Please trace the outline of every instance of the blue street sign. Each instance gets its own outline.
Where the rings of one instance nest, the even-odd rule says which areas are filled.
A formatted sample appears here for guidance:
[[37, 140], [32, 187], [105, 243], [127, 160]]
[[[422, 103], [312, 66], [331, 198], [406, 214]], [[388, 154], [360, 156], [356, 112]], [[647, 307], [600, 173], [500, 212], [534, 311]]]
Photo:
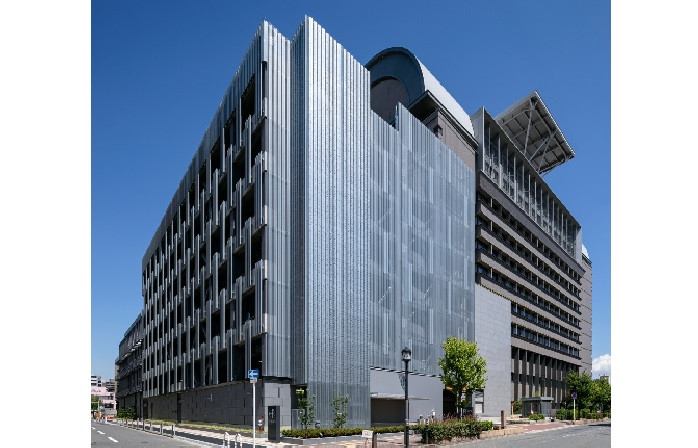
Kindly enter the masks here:
[[575, 399], [577, 398], [577, 393], [575, 392], [574, 391], [571, 395], [572, 398]]
[[257, 379], [259, 375], [258, 373], [258, 369], [250, 369], [252, 370], [248, 370], [248, 378], [251, 379]]

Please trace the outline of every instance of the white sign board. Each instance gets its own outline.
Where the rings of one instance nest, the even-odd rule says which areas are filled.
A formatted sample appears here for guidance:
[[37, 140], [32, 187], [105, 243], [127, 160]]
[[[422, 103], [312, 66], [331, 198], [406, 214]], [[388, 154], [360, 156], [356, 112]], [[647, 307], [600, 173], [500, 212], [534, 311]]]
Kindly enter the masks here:
[[364, 438], [372, 438], [373, 434], [373, 431], [369, 430], [363, 430], [362, 433], [361, 437]]

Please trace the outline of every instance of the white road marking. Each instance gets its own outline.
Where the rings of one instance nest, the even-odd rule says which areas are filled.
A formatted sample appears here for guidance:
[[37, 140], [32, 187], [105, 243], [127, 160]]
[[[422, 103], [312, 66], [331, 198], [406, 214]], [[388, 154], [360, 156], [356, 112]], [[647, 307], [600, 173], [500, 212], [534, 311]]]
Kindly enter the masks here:
[[119, 442], [111, 437], [108, 437], [109, 439], [115, 443], [117, 443]]
[[91, 428], [94, 430], [97, 428], [93, 427]]
[[104, 435], [104, 432], [98, 430], [97, 432], [100, 434]]
[[558, 427], [556, 428], [551, 428], [539, 430], [535, 430], [529, 431], [530, 434], [546, 432], [551, 431], [562, 429], [566, 428], [564, 427]]

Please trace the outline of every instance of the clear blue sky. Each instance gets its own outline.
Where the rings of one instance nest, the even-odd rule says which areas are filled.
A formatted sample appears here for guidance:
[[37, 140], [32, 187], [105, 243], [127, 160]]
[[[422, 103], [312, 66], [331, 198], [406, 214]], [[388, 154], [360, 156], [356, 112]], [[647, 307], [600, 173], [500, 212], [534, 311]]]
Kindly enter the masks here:
[[494, 115], [532, 90], [537, 88], [576, 153], [576, 158], [546, 176], [546, 180], [583, 227], [583, 238], [593, 262], [593, 358], [610, 352], [610, 5], [608, 1], [462, 2], [347, 2], [340, 7], [332, 2], [255, 1], [238, 8], [227, 1], [129, 1], [92, 1], [92, 249], [91, 372], [112, 379], [119, 341], [142, 307], [140, 275], [142, 257], [259, 23], [265, 18], [290, 39], [305, 15], [310, 15], [363, 64], [385, 47], [402, 46], [412, 50], [469, 114], [484, 105]]

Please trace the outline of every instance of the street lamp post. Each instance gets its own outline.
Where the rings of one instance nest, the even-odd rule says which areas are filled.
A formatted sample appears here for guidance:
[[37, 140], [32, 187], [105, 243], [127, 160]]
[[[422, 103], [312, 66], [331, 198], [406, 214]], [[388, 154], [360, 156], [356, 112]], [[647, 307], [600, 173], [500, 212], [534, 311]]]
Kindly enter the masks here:
[[405, 431], [404, 435], [405, 447], [409, 447], [409, 429], [408, 422], [409, 414], [408, 391], [408, 364], [411, 359], [411, 350], [406, 346], [402, 351], [402, 359], [405, 364]]

